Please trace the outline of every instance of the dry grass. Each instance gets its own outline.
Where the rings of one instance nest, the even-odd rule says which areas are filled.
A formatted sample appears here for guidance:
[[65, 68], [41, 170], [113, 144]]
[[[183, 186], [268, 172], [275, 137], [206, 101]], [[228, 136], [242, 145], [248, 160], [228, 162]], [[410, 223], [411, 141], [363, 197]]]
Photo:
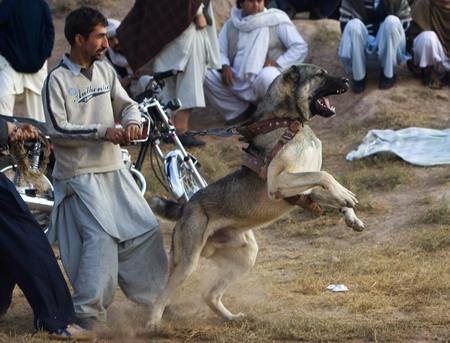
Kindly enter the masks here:
[[359, 160], [352, 162], [353, 169], [349, 172], [345, 173], [339, 180], [344, 186], [356, 193], [361, 204], [365, 204], [359, 209], [370, 209], [372, 205], [369, 200], [374, 191], [392, 191], [399, 185], [411, 185], [414, 181], [414, 176], [410, 173], [408, 165], [395, 155], [388, 153], [381, 153]]
[[449, 201], [445, 198], [441, 198], [438, 203], [430, 206], [425, 213], [424, 212], [419, 221], [426, 224], [450, 225], [450, 208]]
[[[449, 298], [448, 251], [443, 246], [432, 253], [420, 248], [415, 248], [416, 242], [401, 247], [388, 244], [377, 245], [369, 249], [355, 246], [342, 249], [341, 242], [327, 239], [329, 232], [325, 229], [320, 233], [314, 228], [291, 236], [283, 251], [269, 251], [270, 247], [262, 248], [258, 263], [250, 278], [233, 288], [224, 301], [237, 310], [243, 310], [251, 315], [246, 320], [218, 325], [214, 322], [199, 325], [197, 317], [202, 317], [202, 305], [194, 304], [198, 308], [194, 319], [189, 317], [181, 308], [174, 302], [174, 312], [164, 318], [165, 325], [158, 337], [179, 337], [186, 341], [225, 342], [281, 342], [286, 341], [341, 342], [353, 339], [388, 342], [406, 341], [413, 336], [432, 327], [440, 334], [434, 338], [440, 342], [450, 339], [448, 328], [450, 314], [447, 310]], [[345, 283], [351, 291], [345, 293], [332, 293], [324, 289], [330, 283]], [[281, 222], [262, 230], [278, 230], [279, 235], [284, 236]], [[178, 298], [186, 300], [186, 296], [191, 294], [183, 290], [178, 293]], [[197, 274], [201, 274], [206, 275], [204, 266]], [[298, 244], [298, 250], [293, 248]]]

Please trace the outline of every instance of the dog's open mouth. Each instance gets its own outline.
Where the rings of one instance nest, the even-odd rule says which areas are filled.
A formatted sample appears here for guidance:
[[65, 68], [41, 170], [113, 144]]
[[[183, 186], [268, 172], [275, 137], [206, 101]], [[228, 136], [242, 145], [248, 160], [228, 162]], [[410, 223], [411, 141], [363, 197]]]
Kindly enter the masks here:
[[329, 99], [325, 96], [320, 98], [315, 101], [315, 111], [312, 113], [328, 117], [335, 114], [335, 107], [330, 105]]
[[310, 109], [313, 115], [319, 115], [325, 117], [330, 117], [336, 114], [336, 108], [330, 104], [328, 96], [333, 95], [337, 95], [345, 93], [348, 89], [348, 87], [341, 88], [332, 90], [328, 90], [328, 92], [320, 94], [317, 95], [310, 104]]

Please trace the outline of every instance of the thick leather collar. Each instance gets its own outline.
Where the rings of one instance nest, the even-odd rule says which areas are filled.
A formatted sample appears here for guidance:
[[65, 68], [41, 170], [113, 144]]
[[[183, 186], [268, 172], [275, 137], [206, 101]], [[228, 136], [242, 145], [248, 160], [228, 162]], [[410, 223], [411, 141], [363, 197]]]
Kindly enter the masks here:
[[288, 119], [271, 119], [263, 122], [250, 125], [242, 128], [247, 128], [247, 135], [253, 137], [260, 134], [264, 134], [283, 127], [287, 127], [287, 129], [275, 146], [269, 155], [262, 159], [247, 152], [244, 156], [242, 161], [242, 165], [247, 167], [256, 172], [261, 179], [266, 180], [268, 167], [273, 158], [276, 156], [283, 146], [293, 139], [302, 126], [301, 122]]
[[291, 119], [276, 118], [272, 118], [264, 121], [237, 128], [238, 132], [245, 137], [254, 137], [260, 134], [265, 134], [274, 130], [285, 127], [289, 127], [293, 122], [298, 122], [302, 126], [304, 125], [299, 122]]

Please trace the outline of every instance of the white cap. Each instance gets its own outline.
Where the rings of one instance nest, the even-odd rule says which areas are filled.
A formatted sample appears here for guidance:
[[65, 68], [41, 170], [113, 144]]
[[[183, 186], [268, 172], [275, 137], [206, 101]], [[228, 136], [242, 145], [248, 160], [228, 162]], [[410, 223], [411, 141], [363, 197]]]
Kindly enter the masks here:
[[108, 21], [107, 33], [107, 37], [108, 39], [112, 38], [116, 36], [116, 29], [120, 26], [121, 22], [115, 19], [110, 18], [106, 20]]

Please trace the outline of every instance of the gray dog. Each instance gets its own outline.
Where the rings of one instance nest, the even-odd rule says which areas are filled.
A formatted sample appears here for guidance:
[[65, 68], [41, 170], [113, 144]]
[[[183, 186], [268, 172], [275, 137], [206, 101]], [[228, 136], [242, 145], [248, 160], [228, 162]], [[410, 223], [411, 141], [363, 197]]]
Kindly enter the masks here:
[[304, 124], [315, 115], [330, 117], [335, 114], [335, 109], [330, 104], [326, 96], [345, 93], [348, 89], [348, 79], [329, 76], [326, 70], [310, 64], [298, 64], [287, 69], [273, 82], [254, 115], [250, 125], [242, 126], [238, 129], [249, 144], [243, 162], [242, 168], [199, 191], [184, 205], [158, 198], [152, 199], [151, 206], [158, 215], [177, 221], [172, 238], [170, 274], [165, 288], [155, 302], [147, 326], [153, 328], [159, 325], [163, 311], [172, 292], [186, 280], [196, 267], [200, 256], [213, 260], [217, 265], [217, 272], [211, 284], [203, 294], [203, 298], [211, 309], [227, 321], [242, 317], [243, 313], [233, 314], [223, 304], [221, 299], [226, 288], [254, 265], [258, 249], [252, 230], [274, 221], [298, 205], [313, 213], [320, 214], [322, 210], [320, 204], [338, 207], [344, 216], [347, 225], [356, 231], [363, 231], [364, 223], [356, 217], [353, 209], [358, 203], [355, 195], [340, 184], [328, 173], [321, 170], [322, 158], [321, 143], [310, 128]]

